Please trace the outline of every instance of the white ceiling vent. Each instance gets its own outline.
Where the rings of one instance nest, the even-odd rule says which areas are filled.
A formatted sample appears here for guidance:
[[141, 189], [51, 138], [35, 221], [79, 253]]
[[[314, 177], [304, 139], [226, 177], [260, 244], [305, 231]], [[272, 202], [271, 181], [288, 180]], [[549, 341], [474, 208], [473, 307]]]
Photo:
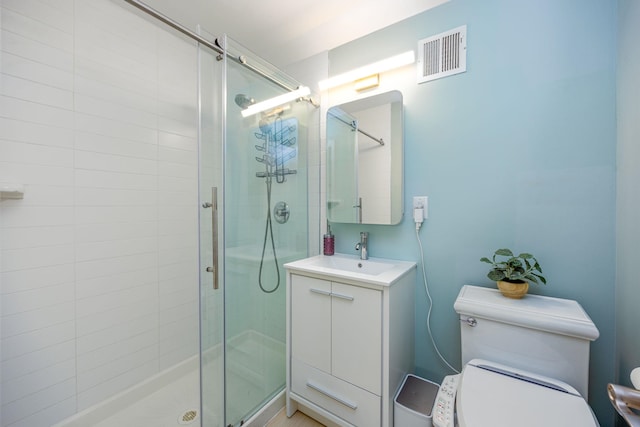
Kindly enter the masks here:
[[466, 71], [466, 25], [428, 38], [423, 39], [418, 42], [418, 72], [417, 81], [421, 83], [440, 78], [464, 72]]

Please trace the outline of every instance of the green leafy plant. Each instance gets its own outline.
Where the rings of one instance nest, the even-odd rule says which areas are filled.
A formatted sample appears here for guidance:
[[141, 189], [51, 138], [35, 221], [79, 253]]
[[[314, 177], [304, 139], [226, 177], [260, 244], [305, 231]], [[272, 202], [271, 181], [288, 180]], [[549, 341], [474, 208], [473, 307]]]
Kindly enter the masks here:
[[494, 281], [504, 281], [514, 283], [520, 283], [528, 280], [535, 283], [541, 282], [546, 285], [546, 280], [542, 274], [542, 270], [538, 262], [534, 256], [528, 253], [521, 253], [516, 257], [510, 249], [497, 249], [492, 258], [482, 257], [480, 261], [491, 264], [492, 268], [486, 277]]

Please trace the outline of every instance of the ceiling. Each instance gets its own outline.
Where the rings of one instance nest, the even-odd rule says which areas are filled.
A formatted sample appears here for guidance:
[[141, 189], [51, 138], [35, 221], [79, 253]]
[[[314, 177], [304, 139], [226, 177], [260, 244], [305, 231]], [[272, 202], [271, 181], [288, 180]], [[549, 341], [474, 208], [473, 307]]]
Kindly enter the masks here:
[[216, 35], [226, 34], [276, 66], [283, 67], [314, 55], [331, 49], [441, 4], [449, 0], [262, 0], [143, 0], [145, 3], [189, 28], [194, 30], [199, 23], [207, 31]]

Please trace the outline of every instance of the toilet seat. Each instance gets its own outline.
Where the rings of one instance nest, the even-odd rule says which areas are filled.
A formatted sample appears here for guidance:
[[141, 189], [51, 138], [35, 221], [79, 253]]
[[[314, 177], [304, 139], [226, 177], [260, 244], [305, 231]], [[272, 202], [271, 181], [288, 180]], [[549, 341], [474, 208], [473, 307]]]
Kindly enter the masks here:
[[465, 366], [460, 381], [456, 402], [458, 422], [460, 427], [511, 427], [515, 426], [522, 427], [563, 427], [570, 426], [595, 427], [599, 425], [587, 403], [573, 387], [560, 381], [540, 376], [499, 364], [478, 359], [474, 359]]

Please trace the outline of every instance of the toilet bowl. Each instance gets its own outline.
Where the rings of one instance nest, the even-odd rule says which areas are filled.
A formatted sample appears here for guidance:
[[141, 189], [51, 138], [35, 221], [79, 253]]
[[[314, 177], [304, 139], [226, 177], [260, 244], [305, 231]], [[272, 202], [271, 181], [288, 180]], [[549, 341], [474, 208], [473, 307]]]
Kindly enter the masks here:
[[497, 290], [472, 286], [463, 286], [454, 305], [460, 319], [463, 370], [456, 382], [457, 393], [455, 399], [456, 425], [463, 427], [497, 427], [570, 426], [593, 427], [599, 425], [586, 401], [588, 387], [589, 345], [600, 334], [591, 319], [576, 301], [531, 295], [519, 300], [505, 298]]

